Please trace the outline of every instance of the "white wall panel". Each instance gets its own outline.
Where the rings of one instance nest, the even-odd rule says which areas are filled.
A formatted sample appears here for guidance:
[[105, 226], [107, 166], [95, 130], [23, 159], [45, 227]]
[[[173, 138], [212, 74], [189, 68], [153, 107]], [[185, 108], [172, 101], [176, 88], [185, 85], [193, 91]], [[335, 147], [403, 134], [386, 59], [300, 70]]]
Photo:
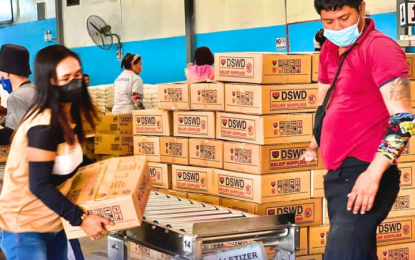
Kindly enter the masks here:
[[[292, 23], [306, 21], [316, 20], [321, 19], [317, 13], [314, 8], [314, 0], [287, 0], [287, 9], [288, 23]], [[396, 12], [396, 0], [366, 0], [367, 9], [371, 15], [382, 13]]]
[[[37, 14], [36, 3], [38, 3], [45, 2], [47, 11], [46, 14], [46, 19], [55, 18], [55, 0], [13, 0], [13, 8], [14, 14], [15, 24], [36, 21], [37, 19]], [[4, 1], [6, 0], [2, 0], [0, 1]]]
[[279, 25], [285, 24], [285, 0], [195, 0], [196, 29], [196, 33], [204, 33], [220, 31], [232, 30]]
[[184, 0], [122, 0], [122, 20], [124, 41], [135, 41], [158, 38], [164, 38], [185, 35], [184, 6]]
[[64, 32], [64, 37], [65, 45], [70, 48], [89, 46], [95, 45], [89, 36], [86, 26], [87, 18], [91, 15], [97, 15], [104, 19], [104, 21], [112, 27], [112, 33], [118, 34], [123, 38], [121, 19], [121, 11], [120, 0], [84, 0], [80, 6], [74, 6], [66, 7], [65, 4], [63, 8]]

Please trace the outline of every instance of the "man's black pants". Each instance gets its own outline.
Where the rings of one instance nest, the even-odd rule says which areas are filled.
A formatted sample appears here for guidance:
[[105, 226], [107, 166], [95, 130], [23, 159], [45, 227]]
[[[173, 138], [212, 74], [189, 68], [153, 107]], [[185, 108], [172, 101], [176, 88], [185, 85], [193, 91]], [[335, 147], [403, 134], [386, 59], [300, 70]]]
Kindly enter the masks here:
[[356, 181], [360, 174], [368, 169], [369, 163], [361, 161], [355, 158], [348, 158], [337, 171], [331, 170], [326, 176], [324, 182], [325, 192], [325, 196], [328, 202], [328, 210], [330, 222], [330, 227], [324, 260], [377, 260], [376, 249], [376, 233], [377, 227], [387, 216], [395, 201], [399, 191], [400, 177], [400, 172], [396, 166], [391, 166], [384, 174], [381, 180], [378, 192], [376, 196], [373, 208], [365, 214], [355, 214], [351, 211], [347, 211], [347, 203], [348, 199], [347, 195], [351, 192]]

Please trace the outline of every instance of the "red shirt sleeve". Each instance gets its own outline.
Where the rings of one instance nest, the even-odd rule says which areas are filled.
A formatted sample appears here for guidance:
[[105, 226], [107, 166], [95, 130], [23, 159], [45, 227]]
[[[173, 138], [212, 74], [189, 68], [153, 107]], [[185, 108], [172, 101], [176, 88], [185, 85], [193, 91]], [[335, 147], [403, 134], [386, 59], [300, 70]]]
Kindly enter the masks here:
[[324, 44], [319, 56], [319, 65], [318, 78], [318, 82], [322, 83], [323, 84], [330, 84], [327, 72], [327, 67], [326, 63], [327, 57], [327, 44]]
[[366, 53], [366, 64], [371, 72], [374, 81], [379, 88], [393, 80], [400, 77], [403, 78], [409, 77], [405, 54], [399, 45], [393, 40], [385, 35], [380, 35], [380, 34], [373, 37], [368, 43], [366, 47], [361, 49]]

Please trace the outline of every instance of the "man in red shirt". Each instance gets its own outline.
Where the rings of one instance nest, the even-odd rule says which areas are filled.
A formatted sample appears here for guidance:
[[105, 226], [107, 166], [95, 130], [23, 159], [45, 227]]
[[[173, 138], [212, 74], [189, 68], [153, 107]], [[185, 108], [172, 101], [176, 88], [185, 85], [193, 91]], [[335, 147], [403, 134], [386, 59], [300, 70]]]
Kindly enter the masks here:
[[[319, 66], [319, 84], [318, 101], [321, 106], [332, 84], [333, 88], [327, 107], [321, 130], [321, 138], [314, 138], [307, 152], [303, 155], [302, 160], [310, 161], [316, 160], [318, 144], [315, 140], [320, 140], [320, 148], [325, 167], [328, 171], [324, 181], [326, 198], [328, 202], [328, 209], [331, 226], [325, 254], [325, 260], [357, 260], [378, 259], [376, 253], [376, 228], [387, 217], [399, 191], [400, 175], [396, 162], [414, 132], [414, 123], [415, 117], [412, 113], [408, 72], [404, 52], [395, 41], [376, 29], [373, 19], [365, 19], [366, 3], [362, 0], [314, 0], [315, 7], [320, 16], [325, 29], [324, 35], [327, 39], [321, 51]], [[338, 77], [334, 84], [335, 75], [339, 71]]]

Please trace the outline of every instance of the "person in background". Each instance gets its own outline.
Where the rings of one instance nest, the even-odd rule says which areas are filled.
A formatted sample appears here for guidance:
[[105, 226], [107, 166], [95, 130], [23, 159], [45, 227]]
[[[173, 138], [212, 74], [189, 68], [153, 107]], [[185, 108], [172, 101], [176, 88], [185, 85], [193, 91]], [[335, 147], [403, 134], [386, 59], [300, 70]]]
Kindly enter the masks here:
[[214, 80], [214, 69], [212, 66], [214, 63], [214, 57], [211, 51], [208, 47], [198, 47], [195, 52], [195, 64], [189, 64], [185, 70], [185, 74], [188, 82], [194, 82], [210, 80]]
[[121, 69], [126, 69], [116, 78], [114, 85], [114, 106], [111, 113], [129, 113], [133, 110], [140, 109], [144, 109], [142, 101], [144, 97], [143, 94], [143, 82], [140, 76], [142, 69], [142, 61], [140, 55], [128, 53], [122, 61], [121, 65]]
[[316, 34], [313, 40], [314, 42], [315, 51], [321, 51], [323, 45], [327, 39], [324, 35], [324, 29], [320, 29]]
[[47, 260], [64, 260], [68, 259], [67, 239], [62, 226], [61, 217], [66, 220], [73, 226], [78, 226], [93, 240], [102, 238], [109, 233], [103, 225], [113, 225], [112, 221], [97, 215], [88, 215], [81, 208], [74, 204], [63, 195], [69, 191], [72, 182], [65, 182], [72, 177], [83, 164], [84, 158], [81, 143], [85, 140], [82, 117], [94, 128], [94, 120], [97, 116], [96, 112], [82, 78], [82, 70], [79, 57], [72, 51], [61, 45], [52, 45], [39, 51], [35, 60], [35, 76], [37, 93], [33, 107], [16, 130], [12, 139], [9, 157], [6, 166], [3, 190], [0, 196], [0, 246], [7, 259], [14, 260], [40, 259]]
[[[412, 112], [409, 76], [404, 52], [394, 40], [375, 28], [375, 20], [365, 18], [366, 3], [362, 0], [314, 0], [315, 8], [321, 18], [327, 40], [323, 46], [320, 54], [318, 80], [319, 84], [317, 103], [321, 106], [325, 97], [329, 98], [324, 119], [313, 132], [317, 134], [312, 140], [310, 146], [301, 159], [308, 161], [317, 160], [317, 149], [319, 145], [324, 165], [328, 172], [324, 179], [325, 196], [327, 200], [330, 226], [324, 260], [377, 260], [377, 228], [388, 215], [396, 200], [400, 187], [400, 171], [397, 166], [397, 161], [415, 130], [415, 116]], [[324, 115], [321, 109], [317, 115]], [[333, 93], [328, 92], [332, 87]], [[316, 121], [321, 122], [320, 117]]]
[[29, 62], [29, 53], [26, 48], [18, 45], [10, 44], [6, 44], [1, 47], [0, 54], [0, 80], [3, 88], [9, 95], [7, 99], [7, 112], [5, 128], [0, 130], [0, 145], [6, 145], [10, 144], [10, 138], [13, 132], [17, 127], [29, 109], [33, 104], [35, 99], [36, 91], [34, 84], [29, 80], [29, 76], [31, 73]]
[[90, 76], [87, 74], [83, 74], [83, 80], [85, 83], [87, 88], [88, 87], [90, 86]]

